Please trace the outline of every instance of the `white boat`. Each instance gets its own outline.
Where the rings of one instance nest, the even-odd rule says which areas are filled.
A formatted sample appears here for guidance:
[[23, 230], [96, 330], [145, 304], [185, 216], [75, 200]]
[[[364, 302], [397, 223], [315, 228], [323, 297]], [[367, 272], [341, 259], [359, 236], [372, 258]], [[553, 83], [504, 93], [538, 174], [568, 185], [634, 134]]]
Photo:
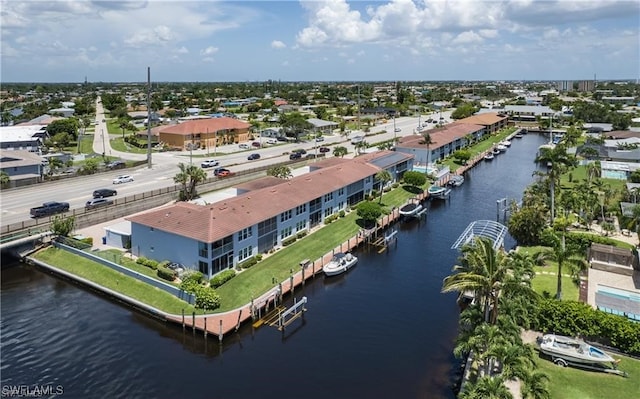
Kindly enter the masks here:
[[508, 147], [502, 144], [498, 144], [495, 148], [501, 152], [505, 152], [506, 151]]
[[465, 179], [464, 180], [464, 176], [460, 175], [450, 175], [450, 178], [448, 182], [448, 185], [453, 186], [459, 186], [463, 184]]
[[517, 133], [513, 136], [516, 138], [523, 138], [523, 134], [521, 133]]
[[330, 262], [323, 266], [323, 271], [326, 276], [333, 276], [341, 274], [345, 272], [357, 263], [358, 259], [357, 257], [349, 253], [344, 253], [340, 252], [335, 254]]
[[502, 152], [499, 149], [494, 147], [491, 152], [494, 156], [497, 155], [498, 155]]
[[616, 363], [616, 360], [603, 351], [580, 340], [564, 336], [552, 334], [545, 334], [539, 343], [540, 351], [552, 357], [553, 361], [560, 364], [564, 361], [565, 366], [569, 363], [575, 363], [587, 365], [599, 364], [603, 365]]
[[504, 146], [506, 147], [510, 147], [511, 143], [509, 140], [504, 140], [499, 143], [499, 144]]
[[491, 152], [487, 152], [489, 153], [485, 154], [484, 159], [489, 161], [494, 159], [494, 154]]
[[401, 207], [399, 211], [399, 214], [403, 216], [416, 216], [423, 208], [423, 206], [419, 203], [410, 203]]
[[450, 188], [433, 185], [433, 186], [429, 187], [428, 192], [430, 198], [442, 199], [446, 199], [449, 194], [450, 194], [451, 190]]

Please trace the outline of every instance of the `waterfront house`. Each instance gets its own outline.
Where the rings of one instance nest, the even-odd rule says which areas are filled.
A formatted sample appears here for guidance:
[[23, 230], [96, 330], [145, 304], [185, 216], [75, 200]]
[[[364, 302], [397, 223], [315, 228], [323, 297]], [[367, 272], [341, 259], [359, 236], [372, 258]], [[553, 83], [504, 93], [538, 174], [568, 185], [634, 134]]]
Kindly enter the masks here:
[[189, 150], [188, 145], [193, 145], [192, 149], [203, 148], [212, 148], [216, 145], [228, 143], [236, 143], [249, 140], [250, 134], [250, 124], [234, 118], [224, 117], [219, 118], [211, 118], [191, 120], [174, 125], [168, 126], [159, 131], [159, 140], [170, 147], [182, 150]]
[[374, 177], [381, 170], [388, 170], [395, 179], [399, 179], [404, 172], [412, 168], [412, 156], [391, 151], [381, 151], [352, 159], [334, 158], [315, 162], [310, 172], [287, 180], [270, 178], [255, 183], [242, 185], [236, 196], [205, 205], [181, 202], [127, 218], [131, 223], [131, 250], [134, 255], [159, 260], [168, 260], [180, 263], [209, 277], [223, 270], [234, 267], [256, 255], [265, 253], [282, 246], [285, 241], [298, 234], [309, 231], [320, 225], [326, 218], [358, 203], [380, 185]]

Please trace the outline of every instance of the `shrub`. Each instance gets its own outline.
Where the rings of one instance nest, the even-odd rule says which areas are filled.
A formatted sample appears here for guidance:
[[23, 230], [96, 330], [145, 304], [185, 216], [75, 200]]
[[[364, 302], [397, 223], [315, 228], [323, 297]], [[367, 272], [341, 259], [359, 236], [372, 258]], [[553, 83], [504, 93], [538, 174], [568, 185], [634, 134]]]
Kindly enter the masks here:
[[204, 276], [201, 272], [197, 271], [190, 271], [186, 273], [181, 277], [182, 282], [183, 281], [192, 281], [196, 283], [197, 284], [201, 284], [204, 280]]
[[173, 270], [164, 267], [158, 268], [157, 269], [157, 276], [168, 281], [174, 281], [177, 276], [175, 272]]
[[292, 236], [282, 241], [282, 245], [285, 246], [287, 246], [293, 243], [297, 240], [297, 238], [296, 236]]
[[344, 210], [340, 210], [338, 216], [339, 214], [340, 219], [341, 218], [345, 217], [346, 214]]
[[242, 268], [242, 269], [246, 269], [256, 264], [257, 264], [258, 261], [255, 256], [239, 264], [238, 266]]
[[170, 261], [166, 260], [164, 261], [163, 261], [157, 264], [157, 267], [167, 267], [170, 263]]
[[93, 237], [86, 237], [82, 239], [81, 240], [81, 241], [92, 246], [93, 244]]
[[228, 269], [217, 274], [211, 278], [210, 283], [212, 287], [216, 288], [220, 286], [231, 279], [236, 276], [236, 271], [232, 269]]
[[296, 235], [297, 239], [300, 239], [304, 237], [308, 234], [308, 231], [306, 230], [305, 230], [298, 232]]
[[214, 289], [207, 287], [198, 286], [197, 292], [195, 294], [196, 296], [195, 307], [206, 310], [212, 310], [216, 309], [220, 306], [221, 302], [220, 297]]
[[392, 182], [392, 187], [394, 188], [398, 188], [400, 185], [400, 183], [398, 182], [394, 182], [393, 184]]
[[255, 256], [255, 257], [257, 261], [261, 261], [263, 256], [262, 254], [258, 254], [256, 255]]
[[143, 257], [140, 257], [136, 259], [136, 263], [146, 266], [154, 270], [157, 270], [159, 265], [157, 261]]

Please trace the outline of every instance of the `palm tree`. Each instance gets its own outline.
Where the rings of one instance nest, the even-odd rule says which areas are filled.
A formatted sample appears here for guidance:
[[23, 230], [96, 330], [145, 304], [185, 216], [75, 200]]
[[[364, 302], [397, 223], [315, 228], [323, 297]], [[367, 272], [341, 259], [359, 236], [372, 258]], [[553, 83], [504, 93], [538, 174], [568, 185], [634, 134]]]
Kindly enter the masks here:
[[493, 377], [485, 376], [478, 379], [470, 388], [460, 395], [460, 399], [513, 399], [513, 396], [509, 390], [504, 384], [504, 378], [500, 377]]
[[426, 133], [423, 133], [423, 139], [421, 143], [426, 145], [427, 151], [426, 164], [429, 165], [430, 163], [430, 145], [434, 143], [434, 142], [431, 137], [431, 136], [428, 132], [424, 132]]
[[392, 177], [389, 171], [382, 169], [375, 175], [375, 179], [380, 182], [380, 194], [379, 203], [383, 202], [382, 201], [382, 197], [384, 189], [386, 183], [392, 180]]
[[288, 179], [292, 177], [292, 172], [290, 168], [286, 166], [273, 166], [266, 171], [267, 175], [283, 179]]
[[0, 170], [0, 187], [5, 187], [9, 184], [10, 180], [10, 178], [6, 171], [2, 170], [1, 172]]
[[552, 399], [548, 389], [547, 385], [549, 378], [544, 372], [530, 368], [521, 380], [521, 394], [523, 399]]
[[591, 182], [594, 178], [598, 178], [601, 177], [601, 165], [600, 161], [594, 161], [587, 164], [587, 171], [588, 181]]
[[178, 165], [180, 172], [174, 176], [174, 182], [182, 185], [182, 199], [187, 201], [193, 199], [197, 194], [195, 189], [197, 184], [206, 180], [207, 176], [204, 170], [197, 166], [191, 165], [187, 165], [183, 163], [179, 163]]
[[444, 278], [442, 292], [449, 292], [456, 291], [460, 293], [467, 291], [472, 291], [483, 308], [486, 322], [495, 322], [498, 310], [498, 297], [502, 287], [502, 283], [508, 271], [505, 260], [506, 256], [503, 250], [496, 250], [491, 239], [484, 237], [476, 237], [472, 243], [466, 245], [462, 248], [461, 265], [456, 265], [452, 270], [456, 273]]
[[333, 155], [336, 157], [344, 157], [348, 152], [347, 148], [343, 146], [336, 146], [333, 151]]
[[555, 217], [555, 188], [559, 181], [561, 175], [570, 167], [575, 166], [576, 162], [575, 158], [571, 155], [567, 154], [565, 146], [563, 144], [559, 144], [552, 148], [548, 147], [540, 147], [540, 153], [534, 161], [549, 165], [547, 174], [549, 178], [550, 185], [551, 211], [551, 222], [552, 224]]
[[557, 262], [558, 267], [557, 272], [557, 284], [556, 299], [562, 299], [562, 268], [566, 265], [570, 267], [572, 272], [572, 276], [577, 277], [580, 271], [584, 270], [587, 267], [585, 258], [580, 249], [574, 246], [567, 246], [565, 240], [564, 231], [561, 238], [559, 238], [554, 234], [555, 238], [553, 247], [544, 251], [542, 255], [545, 260], [549, 260]]

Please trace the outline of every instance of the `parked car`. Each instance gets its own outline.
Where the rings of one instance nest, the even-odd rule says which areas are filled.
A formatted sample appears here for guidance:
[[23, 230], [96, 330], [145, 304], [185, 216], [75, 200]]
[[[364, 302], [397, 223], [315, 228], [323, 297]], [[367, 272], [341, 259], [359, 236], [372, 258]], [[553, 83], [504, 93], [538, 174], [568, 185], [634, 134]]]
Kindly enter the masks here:
[[270, 145], [274, 145], [278, 143], [278, 140], [276, 139], [268, 139], [267, 138], [266, 143]]
[[320, 136], [318, 138], [317, 136], [315, 140], [316, 142], [320, 142], [324, 141], [324, 137]]
[[134, 181], [133, 177], [129, 175], [120, 175], [115, 178], [112, 183], [114, 184], [118, 184], [130, 182]]
[[259, 148], [261, 147], [261, 143], [259, 142], [254, 141], [251, 145], [254, 147]]
[[294, 152], [290, 154], [289, 157], [290, 160], [299, 159], [302, 157], [302, 154], [298, 152]]
[[107, 163], [106, 166], [107, 168], [112, 170], [117, 169], [121, 169], [126, 167], [126, 163], [123, 161], [117, 160]]
[[278, 141], [282, 142], [286, 142], [287, 140], [287, 138], [283, 136], [279, 136], [275, 139]]
[[230, 174], [230, 170], [229, 170], [225, 168], [216, 168], [213, 173], [214, 173], [214, 176], [222, 177], [223, 176], [227, 176]]
[[113, 201], [109, 199], [103, 198], [95, 198], [86, 202], [85, 207], [86, 210], [94, 209], [112, 204], [113, 204]]
[[400, 132], [403, 130], [400, 128], [396, 128], [395, 127], [394, 132]]
[[256, 153], [252, 153], [254, 154], [250, 154], [247, 159], [250, 160], [255, 160], [260, 159], [260, 154]]
[[330, 152], [330, 148], [326, 147], [320, 147], [319, 150], [320, 153], [326, 153]]
[[242, 149], [248, 149], [251, 147], [248, 144], [244, 143], [243, 144], [239, 144], [239, 148]]
[[113, 196], [117, 195], [117, 191], [113, 189], [109, 189], [105, 188], [103, 189], [98, 189], [94, 191], [93, 192], [93, 198], [101, 198]]
[[219, 161], [215, 160], [206, 160], [201, 163], [201, 167], [203, 168], [207, 168], [214, 167], [219, 165]]

